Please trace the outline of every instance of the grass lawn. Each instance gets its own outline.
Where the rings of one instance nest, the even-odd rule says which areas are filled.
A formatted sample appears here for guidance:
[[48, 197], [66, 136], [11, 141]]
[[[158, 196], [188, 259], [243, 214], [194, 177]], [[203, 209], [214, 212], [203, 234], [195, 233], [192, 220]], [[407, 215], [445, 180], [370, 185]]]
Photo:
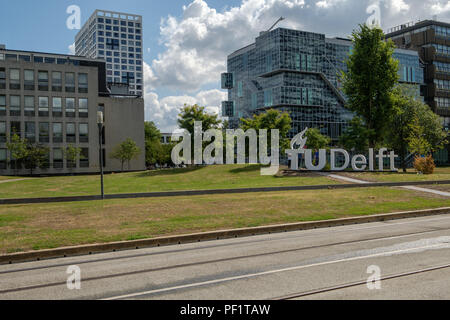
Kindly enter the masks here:
[[[260, 194], [243, 194], [147, 199], [117, 200], [103, 202], [95, 201], [89, 202], [0, 206], [0, 254], [65, 246], [147, 238], [169, 235], [233, 228], [251, 227], [274, 224], [326, 219], [409, 210], [449, 206], [450, 200], [432, 195], [426, 195], [412, 191], [393, 188], [367, 188], [369, 189], [277, 192]], [[224, 186], [243, 186], [240, 184], [224, 184]], [[187, 182], [183, 178], [181, 186], [187, 186]], [[199, 187], [210, 186], [198, 182]]]
[[375, 172], [371, 173], [367, 172], [350, 172], [340, 173], [343, 175], [362, 180], [374, 182], [404, 182], [429, 181], [446, 180], [450, 180], [450, 167], [445, 167], [441, 168], [436, 168], [435, 173], [431, 175], [418, 175], [414, 169], [409, 169], [407, 173], [400, 172], [396, 173], [386, 172]]
[[[306, 173], [296, 177], [260, 176], [260, 165], [226, 165], [222, 166], [213, 166], [194, 168], [115, 174], [105, 176], [105, 193], [109, 194], [183, 190], [219, 189], [256, 187], [295, 186], [308, 185], [335, 184], [340, 182], [333, 181], [325, 177]], [[92, 195], [100, 193], [100, 179], [98, 175], [78, 176], [35, 178], [29, 180], [0, 184], [0, 198], [25, 198], [48, 197], [83, 195]]]

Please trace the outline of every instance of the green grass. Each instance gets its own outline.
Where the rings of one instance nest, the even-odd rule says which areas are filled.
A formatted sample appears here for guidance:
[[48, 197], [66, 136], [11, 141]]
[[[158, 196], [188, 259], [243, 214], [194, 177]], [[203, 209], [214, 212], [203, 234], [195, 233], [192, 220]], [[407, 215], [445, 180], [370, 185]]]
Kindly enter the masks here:
[[363, 172], [359, 173], [355, 172], [346, 172], [341, 174], [348, 176], [358, 179], [374, 182], [408, 182], [427, 181], [450, 180], [450, 167], [445, 167], [441, 168], [436, 168], [435, 173], [431, 175], [420, 175], [416, 173], [414, 169], [410, 169], [407, 173], [400, 172], [396, 173], [388, 172], [372, 172], [374, 173]]
[[0, 206], [0, 254], [83, 244], [103, 243], [114, 241], [131, 240], [169, 235], [208, 231], [232, 228], [252, 227], [273, 224], [330, 219], [345, 217], [449, 206], [450, 201], [444, 198], [395, 188], [366, 188], [368, 189], [340, 190], [275, 192], [267, 193], [164, 198], [81, 202], [70, 203], [21, 205]]
[[[260, 176], [260, 165], [225, 165], [223, 166], [213, 166], [194, 168], [115, 174], [105, 176], [105, 193], [110, 194], [184, 190], [221, 189], [255, 187], [294, 186], [309, 185], [332, 184], [338, 183], [324, 177], [308, 174], [302, 174], [296, 177], [286, 177]], [[36, 178], [22, 181], [0, 184], [0, 198], [29, 198], [86, 195], [98, 194], [100, 189], [100, 180], [98, 174], [88, 176], [72, 176]]]
[[4, 176], [0, 176], [0, 181], [12, 180], [17, 179], [21, 179], [20, 177]]

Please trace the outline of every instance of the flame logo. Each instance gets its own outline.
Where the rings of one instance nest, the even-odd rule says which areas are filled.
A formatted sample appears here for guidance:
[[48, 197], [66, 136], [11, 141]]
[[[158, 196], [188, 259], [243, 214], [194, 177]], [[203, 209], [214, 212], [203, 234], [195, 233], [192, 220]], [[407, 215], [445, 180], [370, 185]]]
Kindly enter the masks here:
[[[305, 146], [307, 141], [307, 138], [304, 137], [305, 133], [307, 132], [308, 128], [305, 129], [305, 130], [295, 136], [291, 141], [290, 145], [292, 150], [299, 150], [304, 149]], [[295, 149], [294, 147], [299, 144], [299, 148]]]

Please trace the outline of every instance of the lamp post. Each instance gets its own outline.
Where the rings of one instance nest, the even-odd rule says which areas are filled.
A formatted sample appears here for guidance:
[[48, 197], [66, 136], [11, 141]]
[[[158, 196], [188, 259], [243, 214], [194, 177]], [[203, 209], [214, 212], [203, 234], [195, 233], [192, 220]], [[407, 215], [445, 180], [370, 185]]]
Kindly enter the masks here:
[[104, 177], [103, 170], [103, 159], [102, 140], [102, 134], [104, 122], [103, 116], [103, 112], [99, 111], [97, 113], [97, 121], [99, 132], [99, 159], [100, 163], [101, 183], [101, 198], [104, 199], [104, 182], [103, 175]]

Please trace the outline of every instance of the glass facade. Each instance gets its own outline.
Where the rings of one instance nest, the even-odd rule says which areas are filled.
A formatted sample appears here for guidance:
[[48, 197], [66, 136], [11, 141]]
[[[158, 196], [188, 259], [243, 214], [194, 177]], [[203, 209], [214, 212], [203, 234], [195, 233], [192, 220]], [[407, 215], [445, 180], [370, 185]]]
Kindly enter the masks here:
[[[228, 89], [228, 101], [222, 102], [222, 115], [228, 117], [231, 128], [239, 127], [240, 117], [250, 117], [256, 113], [272, 108], [290, 113], [293, 122], [290, 134], [290, 139], [307, 127], [315, 127], [336, 141], [348, 125], [348, 121], [352, 119], [353, 114], [345, 108], [345, 97], [343, 93], [338, 74], [346, 69], [345, 61], [352, 50], [352, 42], [344, 39], [326, 39], [325, 35], [281, 28], [261, 34], [253, 44], [237, 51], [228, 57], [228, 72], [222, 75], [222, 89]], [[415, 85], [420, 94], [420, 85], [423, 81], [423, 74], [421, 70], [417, 53], [404, 50], [395, 53], [395, 58], [400, 60], [400, 68], [406, 70], [406, 76], [403, 80], [401, 71], [399, 75], [401, 81]]]

